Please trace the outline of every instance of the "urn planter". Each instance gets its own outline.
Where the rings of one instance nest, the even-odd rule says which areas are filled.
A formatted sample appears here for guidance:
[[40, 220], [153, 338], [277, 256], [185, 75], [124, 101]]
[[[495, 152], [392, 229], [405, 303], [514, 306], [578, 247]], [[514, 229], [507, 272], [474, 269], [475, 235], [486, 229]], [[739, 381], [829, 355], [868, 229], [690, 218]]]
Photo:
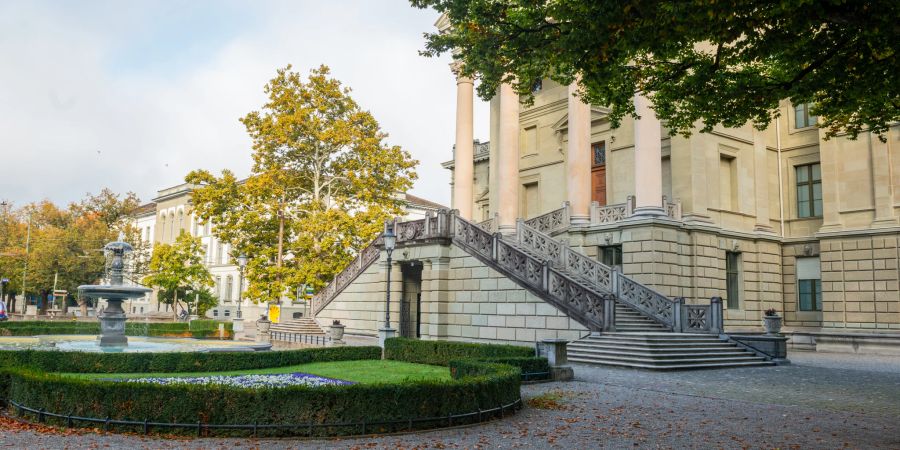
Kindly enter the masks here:
[[782, 317], [777, 315], [768, 315], [763, 317], [764, 321], [764, 327], [767, 334], [771, 335], [780, 334], [782, 326]]
[[332, 340], [337, 341], [342, 340], [344, 333], [345, 326], [340, 324], [334, 324], [330, 326], [330, 333]]

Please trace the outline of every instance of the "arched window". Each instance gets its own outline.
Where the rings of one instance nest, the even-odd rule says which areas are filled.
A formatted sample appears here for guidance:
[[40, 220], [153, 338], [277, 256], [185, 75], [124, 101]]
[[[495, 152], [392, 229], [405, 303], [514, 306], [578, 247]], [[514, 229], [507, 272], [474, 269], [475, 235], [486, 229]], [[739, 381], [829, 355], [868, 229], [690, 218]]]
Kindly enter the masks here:
[[216, 276], [215, 279], [215, 290], [214, 295], [217, 299], [221, 300], [222, 299], [221, 290], [221, 276]]
[[227, 301], [231, 301], [233, 299], [232, 295], [233, 289], [233, 276], [229, 274], [226, 278], [225, 296], [225, 300]]
[[175, 229], [176, 222], [175, 221], [175, 214], [170, 212], [169, 217], [169, 239], [170, 241], [174, 241], [177, 236]]
[[160, 224], [159, 226], [161, 231], [160, 240], [164, 242], [165, 242], [166, 235], [165, 237], [166, 227], [166, 217], [164, 213], [160, 216]]

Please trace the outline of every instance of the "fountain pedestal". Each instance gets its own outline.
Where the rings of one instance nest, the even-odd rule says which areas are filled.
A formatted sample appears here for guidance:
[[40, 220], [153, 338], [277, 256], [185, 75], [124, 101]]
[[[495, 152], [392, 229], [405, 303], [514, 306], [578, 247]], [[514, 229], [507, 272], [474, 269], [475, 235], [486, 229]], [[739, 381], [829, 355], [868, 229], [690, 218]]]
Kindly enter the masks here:
[[125, 326], [126, 316], [121, 304], [122, 300], [118, 299], [108, 299], [107, 306], [103, 313], [98, 316], [101, 330], [101, 334], [97, 339], [100, 346], [122, 346], [127, 345], [127, 338], [125, 334]]

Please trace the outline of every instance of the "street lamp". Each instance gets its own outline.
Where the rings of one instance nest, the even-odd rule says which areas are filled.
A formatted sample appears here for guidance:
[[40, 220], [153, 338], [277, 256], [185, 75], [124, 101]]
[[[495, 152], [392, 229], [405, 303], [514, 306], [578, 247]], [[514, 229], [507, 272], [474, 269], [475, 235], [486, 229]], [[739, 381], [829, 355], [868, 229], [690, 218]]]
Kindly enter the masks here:
[[391, 283], [391, 256], [396, 244], [396, 236], [391, 225], [386, 231], [383, 236], [384, 247], [387, 254], [387, 280], [386, 293], [385, 316], [385, 321], [384, 326], [385, 330], [390, 330], [390, 305]]
[[237, 314], [236, 317], [238, 318], [242, 318], [241, 306], [242, 302], [242, 290], [243, 282], [244, 270], [246, 266], [248, 259], [246, 255], [242, 253], [237, 259], [239, 268], [239, 294]]

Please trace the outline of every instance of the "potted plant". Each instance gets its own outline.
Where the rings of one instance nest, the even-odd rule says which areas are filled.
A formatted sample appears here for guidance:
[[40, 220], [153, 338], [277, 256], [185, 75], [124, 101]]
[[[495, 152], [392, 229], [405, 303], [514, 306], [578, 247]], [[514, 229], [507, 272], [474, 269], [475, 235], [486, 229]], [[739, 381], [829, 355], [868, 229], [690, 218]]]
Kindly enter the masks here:
[[259, 319], [257, 321], [257, 330], [261, 333], [266, 333], [270, 331], [271, 326], [272, 322], [268, 318], [267, 314], [261, 314]]
[[765, 311], [764, 320], [764, 326], [766, 333], [771, 335], [780, 333], [782, 326], [782, 318], [777, 312], [774, 308], [770, 308]]
[[336, 341], [340, 341], [344, 334], [344, 330], [345, 326], [341, 324], [339, 320], [334, 320], [330, 328], [330, 332], [332, 340]]

